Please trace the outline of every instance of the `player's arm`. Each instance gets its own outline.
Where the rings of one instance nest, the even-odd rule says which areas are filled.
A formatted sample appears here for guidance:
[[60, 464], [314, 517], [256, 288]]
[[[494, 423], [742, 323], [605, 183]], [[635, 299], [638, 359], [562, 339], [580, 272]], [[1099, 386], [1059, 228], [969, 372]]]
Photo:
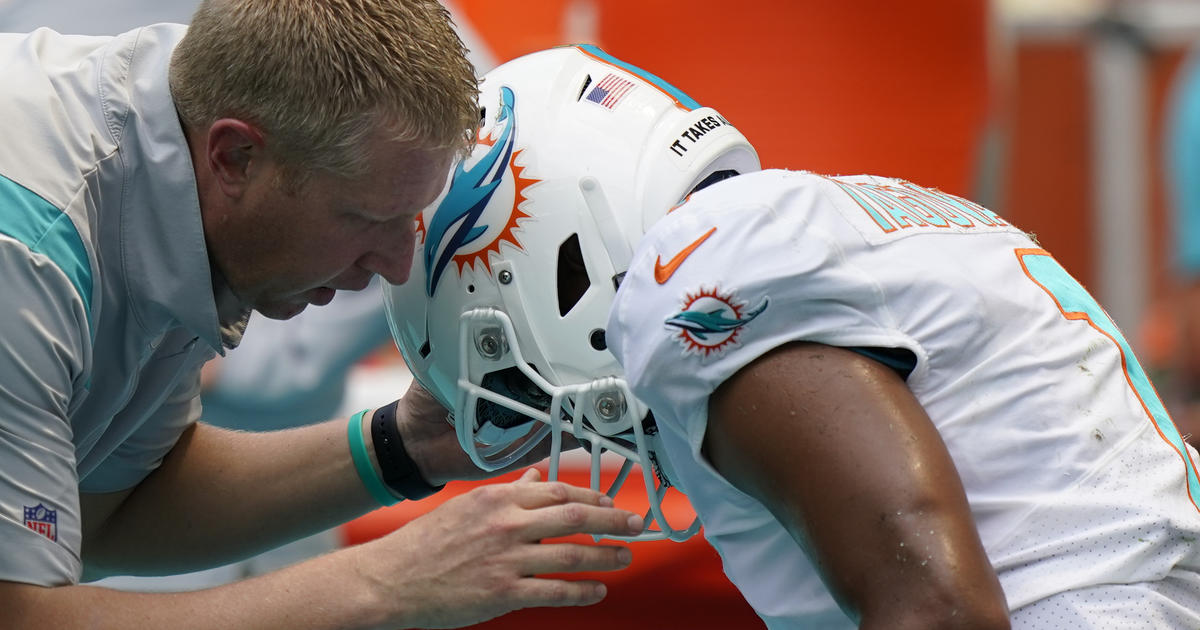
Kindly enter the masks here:
[[763, 502], [810, 554], [842, 608], [859, 617], [861, 628], [1008, 628], [1006, 599], [977, 533], [957, 471], [932, 421], [896, 372], [851, 350], [810, 343], [791, 343], [767, 353], [723, 383], [710, 398], [708, 428], [704, 443], [705, 456], [733, 485]]

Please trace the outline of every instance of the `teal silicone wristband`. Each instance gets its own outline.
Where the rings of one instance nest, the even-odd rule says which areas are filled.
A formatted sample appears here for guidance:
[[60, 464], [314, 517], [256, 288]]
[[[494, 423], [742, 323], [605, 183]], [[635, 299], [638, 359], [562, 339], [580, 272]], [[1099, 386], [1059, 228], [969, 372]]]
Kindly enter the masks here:
[[357, 473], [367, 490], [377, 502], [384, 506], [388, 506], [396, 504], [400, 501], [388, 491], [372, 466], [366, 446], [362, 428], [362, 419], [368, 410], [363, 410], [352, 417], [349, 422], [347, 432], [351, 455]]

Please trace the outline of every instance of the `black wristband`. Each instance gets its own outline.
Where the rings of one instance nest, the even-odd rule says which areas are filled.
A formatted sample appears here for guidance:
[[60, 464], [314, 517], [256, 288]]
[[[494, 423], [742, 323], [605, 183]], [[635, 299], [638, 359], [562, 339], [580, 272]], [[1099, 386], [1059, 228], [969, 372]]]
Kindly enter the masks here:
[[371, 432], [375, 453], [381, 470], [383, 481], [391, 491], [406, 499], [417, 500], [427, 497], [441, 490], [444, 486], [432, 486], [422, 476], [416, 464], [407, 452], [399, 435], [396, 423], [396, 409], [399, 401], [377, 408], [371, 420]]

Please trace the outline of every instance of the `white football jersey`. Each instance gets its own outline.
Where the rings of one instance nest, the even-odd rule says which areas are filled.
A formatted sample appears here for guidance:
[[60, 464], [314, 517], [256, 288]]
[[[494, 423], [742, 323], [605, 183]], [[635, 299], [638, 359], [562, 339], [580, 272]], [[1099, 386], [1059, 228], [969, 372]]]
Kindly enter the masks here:
[[796, 339], [852, 348], [902, 348], [917, 358], [907, 382], [939, 430], [961, 476], [980, 534], [1014, 612], [1062, 592], [1097, 585], [1154, 582], [1170, 575], [1195, 582], [1190, 610], [1200, 611], [1200, 494], [1195, 451], [1185, 445], [1120, 331], [1077, 281], [1023, 232], [977, 204], [898, 180], [865, 176], [827, 177], [801, 172], [767, 171], [735, 177], [698, 193], [656, 225], [641, 242], [613, 307], [607, 335], [635, 392], [656, 414], [673, 482], [688, 495], [730, 577], [771, 628], [848, 626], [799, 546], [762, 505], [728, 484], [701, 456], [709, 395], [728, 377], [771, 349]]

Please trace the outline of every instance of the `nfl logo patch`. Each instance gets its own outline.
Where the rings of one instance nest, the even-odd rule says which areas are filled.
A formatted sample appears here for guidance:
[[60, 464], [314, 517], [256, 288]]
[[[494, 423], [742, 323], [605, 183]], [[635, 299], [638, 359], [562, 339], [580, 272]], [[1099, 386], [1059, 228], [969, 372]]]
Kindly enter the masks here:
[[39, 503], [36, 507], [24, 507], [25, 523], [27, 527], [53, 541], [57, 541], [57, 510], [47, 508], [43, 504]]
[[633, 89], [635, 83], [610, 73], [589, 89], [584, 98], [589, 101], [611, 110]]

